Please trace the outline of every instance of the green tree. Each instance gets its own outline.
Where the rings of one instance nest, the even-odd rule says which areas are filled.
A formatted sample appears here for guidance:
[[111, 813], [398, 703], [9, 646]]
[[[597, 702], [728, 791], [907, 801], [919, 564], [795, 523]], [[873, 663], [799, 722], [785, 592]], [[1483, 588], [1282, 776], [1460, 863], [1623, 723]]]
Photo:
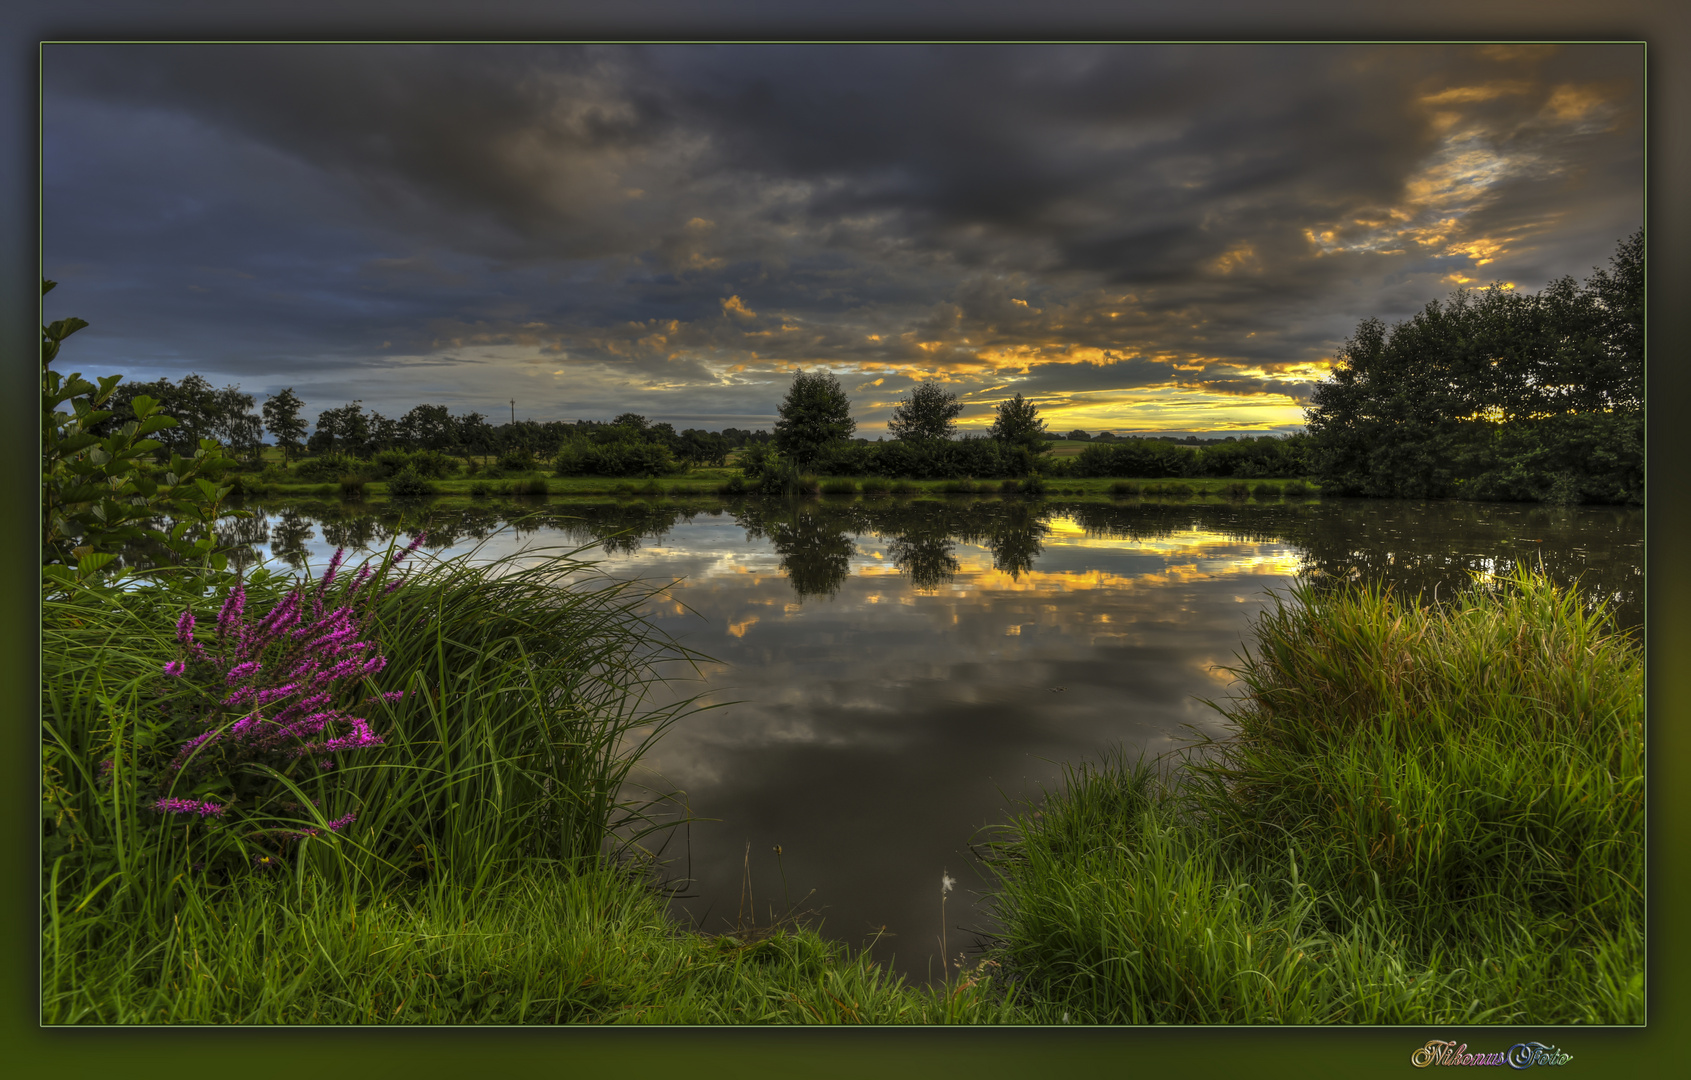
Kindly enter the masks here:
[[473, 411], [453, 419], [454, 435], [459, 452], [468, 463], [472, 455], [485, 455], [491, 453], [495, 444], [495, 432], [483, 414]]
[[[1642, 463], [1635, 450], [1642, 424], [1643, 325], [1642, 232], [1622, 241], [1608, 271], [1599, 271], [1582, 287], [1566, 276], [1533, 295], [1496, 285], [1481, 293], [1458, 290], [1447, 302], [1433, 301], [1412, 318], [1388, 328], [1378, 319], [1364, 320], [1340, 350], [1332, 376], [1316, 387], [1306, 414], [1310, 465], [1329, 493], [1406, 497], [1482, 496], [1532, 499], [1634, 501], [1643, 498]], [[1573, 422], [1576, 417], [1601, 417], [1600, 422]]]
[[897, 439], [907, 441], [940, 440], [949, 438], [954, 431], [956, 417], [964, 410], [954, 394], [937, 382], [923, 382], [915, 385], [906, 397], [894, 410], [888, 425], [889, 432]]
[[315, 453], [341, 452], [360, 456], [366, 451], [370, 436], [369, 420], [363, 412], [360, 399], [338, 408], [325, 410], [319, 414], [314, 431], [307, 443], [308, 449]]
[[299, 415], [304, 403], [290, 387], [269, 396], [262, 405], [263, 426], [275, 439], [284, 456], [284, 462], [289, 461], [304, 449], [304, 439], [309, 425]]
[[[47, 585], [109, 572], [126, 548], [145, 543], [182, 564], [198, 563], [220, 573], [227, 558], [216, 550], [215, 522], [222, 513], [221, 504], [232, 488], [218, 485], [215, 478], [233, 462], [222, 455], [216, 440], [203, 439], [190, 455], [174, 454], [161, 469], [154, 460], [163, 443], [148, 436], [180, 426], [176, 419], [162, 414], [156, 401], [147, 395], [134, 396], [128, 404], [132, 418], [103, 436], [95, 430], [114, 418], [108, 406], [123, 377], [119, 375], [100, 377], [97, 386], [74, 373], [66, 377], [51, 368], [66, 338], [89, 324], [77, 317], [42, 326], [42, 561]], [[43, 296], [57, 284], [43, 278]]]
[[774, 441], [778, 452], [802, 468], [810, 466], [826, 448], [850, 438], [855, 429], [855, 423], [851, 417], [849, 400], [833, 374], [826, 372], [800, 372], [795, 377], [779, 409], [779, 418], [775, 424]]
[[218, 389], [200, 375], [191, 373], [174, 384], [167, 377], [149, 382], [126, 382], [118, 385], [104, 407], [112, 415], [98, 426], [96, 433], [106, 437], [136, 417], [131, 404], [138, 396], [148, 396], [156, 402], [159, 412], [178, 421], [176, 427], [159, 431], [157, 437], [166, 452], [191, 456], [202, 439], [213, 439], [242, 459], [255, 459], [262, 449], [262, 421], [251, 411], [255, 400], [234, 384]]
[[996, 417], [989, 430], [989, 435], [1000, 442], [1023, 447], [1035, 454], [1045, 451], [1048, 447], [1045, 421], [1039, 418], [1036, 406], [1024, 399], [1022, 394], [1018, 392], [1013, 399], [1001, 403], [995, 407]]
[[457, 431], [446, 406], [426, 404], [421, 404], [408, 411], [399, 421], [401, 439], [412, 448], [446, 453], [451, 451], [457, 443]]

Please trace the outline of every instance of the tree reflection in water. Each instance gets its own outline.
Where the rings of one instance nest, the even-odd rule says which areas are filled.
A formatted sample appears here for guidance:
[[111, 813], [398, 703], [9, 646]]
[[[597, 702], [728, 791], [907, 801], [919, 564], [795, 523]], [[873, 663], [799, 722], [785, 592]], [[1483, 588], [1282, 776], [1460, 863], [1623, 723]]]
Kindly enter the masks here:
[[541, 510], [509, 505], [464, 510], [355, 510], [328, 502], [283, 506], [267, 526], [262, 515], [227, 532], [236, 546], [260, 543], [267, 534], [274, 554], [300, 569], [315, 524], [329, 546], [369, 550], [426, 528], [434, 551], [485, 539], [503, 528], [522, 538], [540, 535], [575, 548], [597, 546], [608, 556], [630, 556], [701, 514], [731, 515], [750, 541], [768, 540], [798, 598], [833, 597], [848, 578], [859, 539], [874, 537], [917, 592], [941, 589], [960, 572], [959, 545], [974, 545], [990, 553], [994, 568], [1017, 579], [1037, 566], [1056, 521], [1068, 520], [1093, 538], [1152, 543], [1187, 533], [1216, 542], [1284, 542], [1296, 549], [1303, 573], [1322, 588], [1347, 580], [1380, 580], [1408, 597], [1450, 596], [1477, 575], [1505, 575], [1518, 561], [1541, 566], [1560, 584], [1578, 585], [1587, 600], [1607, 599], [1622, 625], [1636, 630], [1643, 622], [1642, 511], [1628, 508], [1347, 499], [1228, 504], [1144, 500], [1114, 503], [988, 497], [782, 501], [743, 499], [702, 508], [649, 499], [600, 504], [552, 504]]
[[792, 587], [800, 599], [833, 596], [850, 575], [850, 560], [856, 549], [853, 539], [840, 529], [837, 517], [819, 509], [795, 503], [784, 515], [766, 521], [764, 527]]

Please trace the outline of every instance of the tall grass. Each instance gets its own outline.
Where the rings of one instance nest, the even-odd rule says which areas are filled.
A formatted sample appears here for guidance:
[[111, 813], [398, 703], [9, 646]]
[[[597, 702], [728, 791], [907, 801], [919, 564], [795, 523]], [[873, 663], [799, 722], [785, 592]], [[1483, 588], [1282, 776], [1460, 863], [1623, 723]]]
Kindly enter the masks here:
[[[425, 565], [374, 604], [371, 617], [388, 662], [371, 689], [406, 691], [405, 698], [364, 708], [386, 746], [359, 751], [330, 774], [283, 778], [300, 796], [293, 818], [223, 827], [214, 822], [171, 823], [145, 806], [150, 785], [180, 744], [186, 691], [161, 676], [162, 665], [176, 654], [171, 627], [182, 607], [207, 604], [166, 584], [122, 594], [83, 590], [43, 601], [45, 835], [43, 1017], [48, 1022], [107, 1016], [98, 987], [118, 978], [162, 986], [174, 940], [213, 933], [260, 889], [302, 900], [316, 890], [353, 907], [412, 889], [478, 888], [535, 865], [587, 869], [605, 862], [613, 836], [632, 844], [642, 836], [645, 806], [628, 804], [619, 793], [641, 750], [688, 709], [687, 703], [650, 708], [647, 695], [667, 664], [690, 656], [637, 615], [652, 587], [600, 578], [572, 553], [539, 559], [533, 553], [480, 566], [467, 557]], [[272, 860], [253, 844], [265, 828], [318, 827], [319, 833]], [[358, 820], [337, 834], [323, 827], [329, 818], [351, 810]]]
[[144, 949], [132, 934], [92, 961], [83, 981], [55, 992], [49, 1004], [56, 1022], [272, 1024], [529, 1024], [614, 1023], [726, 1024], [983, 1023], [1017, 1019], [988, 979], [963, 980], [947, 988], [913, 988], [810, 931], [779, 931], [750, 940], [678, 933], [664, 912], [663, 900], [604, 866], [567, 873], [533, 867], [479, 889], [460, 883], [359, 901], [317, 879], [296, 890], [287, 883], [260, 883], [237, 904], [207, 902], [197, 892], [171, 932]]
[[1643, 1019], [1643, 756], [1641, 652], [1572, 593], [1524, 570], [1439, 608], [1416, 608], [1377, 588], [1298, 589], [1263, 613], [1239, 669], [1244, 693], [1222, 710], [1239, 731], [1162, 776], [1119, 759], [1070, 771], [1063, 792], [1022, 816], [993, 848], [1003, 933], [993, 950], [1034, 1013], [1128, 1023], [1641, 1023]]

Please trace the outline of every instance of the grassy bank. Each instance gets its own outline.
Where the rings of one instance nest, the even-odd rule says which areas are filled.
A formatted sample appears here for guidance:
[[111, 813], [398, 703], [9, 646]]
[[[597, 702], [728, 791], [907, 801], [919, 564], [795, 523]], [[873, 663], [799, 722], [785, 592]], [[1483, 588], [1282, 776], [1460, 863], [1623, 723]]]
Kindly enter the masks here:
[[1161, 776], [1119, 759], [1071, 770], [1065, 790], [1019, 818], [993, 846], [1002, 934], [992, 954], [1033, 1016], [1111, 1023], [1643, 1023], [1643, 692], [1641, 650], [1542, 579], [1524, 575], [1431, 612], [1399, 604], [1377, 590], [1300, 591], [1262, 616], [1240, 671], [1245, 693], [1223, 708], [1239, 735]]
[[[1319, 488], [1303, 480], [1240, 481], [1223, 479], [1046, 478], [1031, 486], [1026, 480], [890, 480], [875, 477], [807, 476], [805, 495], [891, 497], [919, 495], [1063, 496], [1114, 500], [1166, 499], [1245, 503], [1319, 498]], [[533, 476], [495, 479], [459, 477], [429, 481], [433, 493], [423, 498], [444, 506], [464, 506], [515, 500], [531, 502], [577, 499], [712, 499], [739, 494], [730, 485], [740, 474], [729, 469], [699, 469], [680, 476], [652, 479]], [[241, 492], [255, 497], [337, 499], [354, 503], [394, 501], [398, 497], [384, 481], [367, 481], [352, 485], [264, 480], [250, 473], [241, 478]]]
[[[323, 592], [324, 610], [356, 610], [387, 662], [348, 698], [381, 738], [320, 767], [316, 756], [245, 754], [228, 738], [215, 769], [183, 767], [181, 747], [199, 731], [231, 732], [238, 715], [214, 704], [233, 682], [216, 679], [212, 693], [163, 669], [190, 652], [178, 628], [185, 608], [198, 617], [198, 641], [216, 648], [259, 631], [289, 591], [287, 581], [249, 581], [243, 632], [233, 632], [228, 597], [202, 597], [167, 580], [127, 592], [71, 587], [44, 601], [42, 1019], [47, 1023], [740, 1023], [1007, 1021], [1012, 1015], [988, 983], [915, 990], [813, 933], [792, 931], [709, 938], [674, 924], [641, 867], [648, 808], [618, 795], [637, 757], [686, 707], [650, 708], [643, 692], [687, 655], [634, 613], [651, 589], [601, 578], [566, 554], [475, 566], [464, 560], [427, 564], [402, 577], [391, 552], [367, 580], [345, 571]], [[202, 814], [161, 812], [160, 798], [218, 807]]]

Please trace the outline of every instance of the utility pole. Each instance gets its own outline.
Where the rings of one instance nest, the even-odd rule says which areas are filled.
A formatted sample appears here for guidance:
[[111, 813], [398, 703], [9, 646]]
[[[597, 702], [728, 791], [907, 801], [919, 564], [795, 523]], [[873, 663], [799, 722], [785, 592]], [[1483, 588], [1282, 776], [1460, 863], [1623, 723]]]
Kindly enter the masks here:
[[514, 414], [514, 399], [510, 399], [511, 415], [511, 421], [513, 425], [515, 421]]

